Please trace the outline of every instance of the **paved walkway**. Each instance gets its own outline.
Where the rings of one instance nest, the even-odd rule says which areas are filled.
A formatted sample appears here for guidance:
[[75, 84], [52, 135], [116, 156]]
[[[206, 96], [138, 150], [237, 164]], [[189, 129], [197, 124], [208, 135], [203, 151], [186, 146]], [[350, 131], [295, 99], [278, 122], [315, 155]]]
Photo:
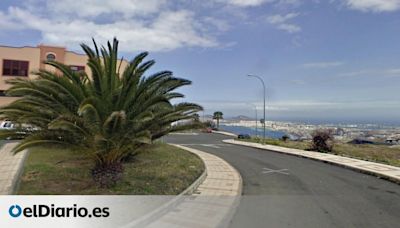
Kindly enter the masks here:
[[222, 159], [216, 156], [194, 149], [178, 145], [174, 145], [196, 154], [204, 161], [208, 175], [204, 181], [191, 196], [187, 196], [181, 203], [151, 223], [147, 227], [189, 227], [193, 228], [224, 227], [228, 226], [239, 202], [242, 186], [242, 182], [240, 174], [230, 165]]
[[270, 145], [264, 145], [257, 143], [253, 143], [229, 139], [227, 140], [223, 140], [223, 142], [233, 144], [245, 146], [262, 149], [269, 150], [292, 155], [318, 160], [348, 168], [370, 174], [387, 179], [395, 182], [400, 183], [400, 168], [398, 167], [383, 164], [345, 157], [336, 155], [296, 149], [282, 147]]
[[0, 151], [0, 195], [7, 195], [12, 194], [16, 183], [19, 177], [23, 164], [23, 162], [27, 154], [26, 150], [18, 153], [14, 155], [11, 151], [17, 144], [17, 142], [9, 142], [4, 144]]

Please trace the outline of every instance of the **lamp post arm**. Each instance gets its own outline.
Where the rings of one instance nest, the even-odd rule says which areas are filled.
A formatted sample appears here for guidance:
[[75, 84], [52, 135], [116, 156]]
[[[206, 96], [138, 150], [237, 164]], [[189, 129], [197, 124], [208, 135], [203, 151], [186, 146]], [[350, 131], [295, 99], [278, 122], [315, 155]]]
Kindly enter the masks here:
[[247, 76], [256, 78], [261, 81], [261, 82], [263, 86], [263, 90], [264, 94], [263, 99], [264, 106], [263, 115], [263, 138], [265, 142], [266, 134], [266, 123], [265, 125], [266, 120], [265, 116], [266, 108], [266, 87], [263, 79], [260, 77], [256, 75], [247, 75]]

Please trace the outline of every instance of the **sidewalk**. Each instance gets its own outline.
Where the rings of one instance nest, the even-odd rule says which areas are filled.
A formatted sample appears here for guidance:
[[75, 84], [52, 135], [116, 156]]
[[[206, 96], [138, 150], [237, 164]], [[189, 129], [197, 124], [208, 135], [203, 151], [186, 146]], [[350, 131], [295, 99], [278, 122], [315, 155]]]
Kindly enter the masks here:
[[0, 151], [0, 195], [7, 195], [12, 194], [19, 177], [27, 152], [26, 150], [20, 152], [14, 155], [10, 151], [19, 143], [15, 142], [9, 142], [4, 144]]
[[274, 151], [277, 152], [317, 160], [336, 165], [355, 170], [361, 172], [365, 173], [389, 180], [400, 184], [400, 167], [398, 167], [372, 162], [356, 159], [340, 156], [331, 154], [295, 149], [276, 146], [270, 145], [264, 145], [257, 143], [247, 142], [230, 139], [226, 140], [223, 140], [223, 142], [231, 144], [239, 145], [261, 149]]
[[228, 226], [239, 202], [242, 188], [242, 182], [240, 174], [224, 160], [216, 156], [194, 149], [178, 145], [173, 145], [189, 151], [199, 156], [204, 161], [208, 175], [204, 181], [191, 196], [186, 196], [181, 203], [160, 217], [156, 220], [151, 222], [147, 227], [155, 228], [162, 227], [192, 227], [190, 228], [224, 227]]

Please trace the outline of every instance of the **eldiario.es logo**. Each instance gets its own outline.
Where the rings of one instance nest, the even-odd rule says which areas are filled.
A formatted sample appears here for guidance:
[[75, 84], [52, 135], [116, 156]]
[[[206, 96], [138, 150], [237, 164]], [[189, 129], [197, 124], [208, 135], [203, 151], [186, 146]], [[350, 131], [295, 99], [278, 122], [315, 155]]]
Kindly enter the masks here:
[[110, 213], [108, 207], [99, 208], [101, 207], [96, 207], [90, 210], [84, 207], [79, 207], [75, 204], [71, 207], [57, 207], [53, 204], [49, 205], [38, 204], [40, 205], [33, 205], [30, 207], [26, 207], [22, 208], [21, 206], [17, 205], [11, 205], [8, 212], [11, 217], [16, 218], [21, 216], [29, 218], [51, 217], [54, 218], [66, 218], [70, 217], [74, 218], [81, 217], [87, 217], [89, 218], [96, 217], [94, 218], [109, 217]]

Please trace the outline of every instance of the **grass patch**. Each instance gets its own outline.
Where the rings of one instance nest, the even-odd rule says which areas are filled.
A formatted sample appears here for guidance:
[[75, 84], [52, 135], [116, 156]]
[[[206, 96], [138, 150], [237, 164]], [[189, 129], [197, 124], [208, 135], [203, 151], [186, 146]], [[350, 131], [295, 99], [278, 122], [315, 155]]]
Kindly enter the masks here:
[[115, 186], [109, 189], [98, 188], [96, 184], [92, 179], [90, 172], [93, 163], [82, 154], [77, 152], [58, 148], [36, 148], [32, 149], [24, 166], [24, 170], [17, 194], [22, 194], [26, 195], [35, 194], [41, 195], [45, 194], [58, 195], [56, 194], [97, 195], [107, 194], [126, 195], [175, 195], [180, 193], [193, 183], [202, 173], [204, 169], [204, 165], [201, 159], [195, 155], [187, 151], [165, 144], [155, 144], [145, 148], [129, 162], [124, 164], [124, 175], [122, 180]]
[[[335, 142], [333, 149], [332, 154], [364, 160], [396, 166], [400, 167], [400, 147], [392, 147], [385, 145], [372, 145], [368, 144], [358, 145], [350, 144], [342, 142]], [[310, 148], [310, 141], [284, 141], [277, 139], [266, 139], [265, 144], [274, 145], [283, 147], [299, 149], [306, 150]], [[253, 139], [241, 140], [242, 141], [247, 141], [252, 142], [261, 143], [262, 139], [252, 138]]]

